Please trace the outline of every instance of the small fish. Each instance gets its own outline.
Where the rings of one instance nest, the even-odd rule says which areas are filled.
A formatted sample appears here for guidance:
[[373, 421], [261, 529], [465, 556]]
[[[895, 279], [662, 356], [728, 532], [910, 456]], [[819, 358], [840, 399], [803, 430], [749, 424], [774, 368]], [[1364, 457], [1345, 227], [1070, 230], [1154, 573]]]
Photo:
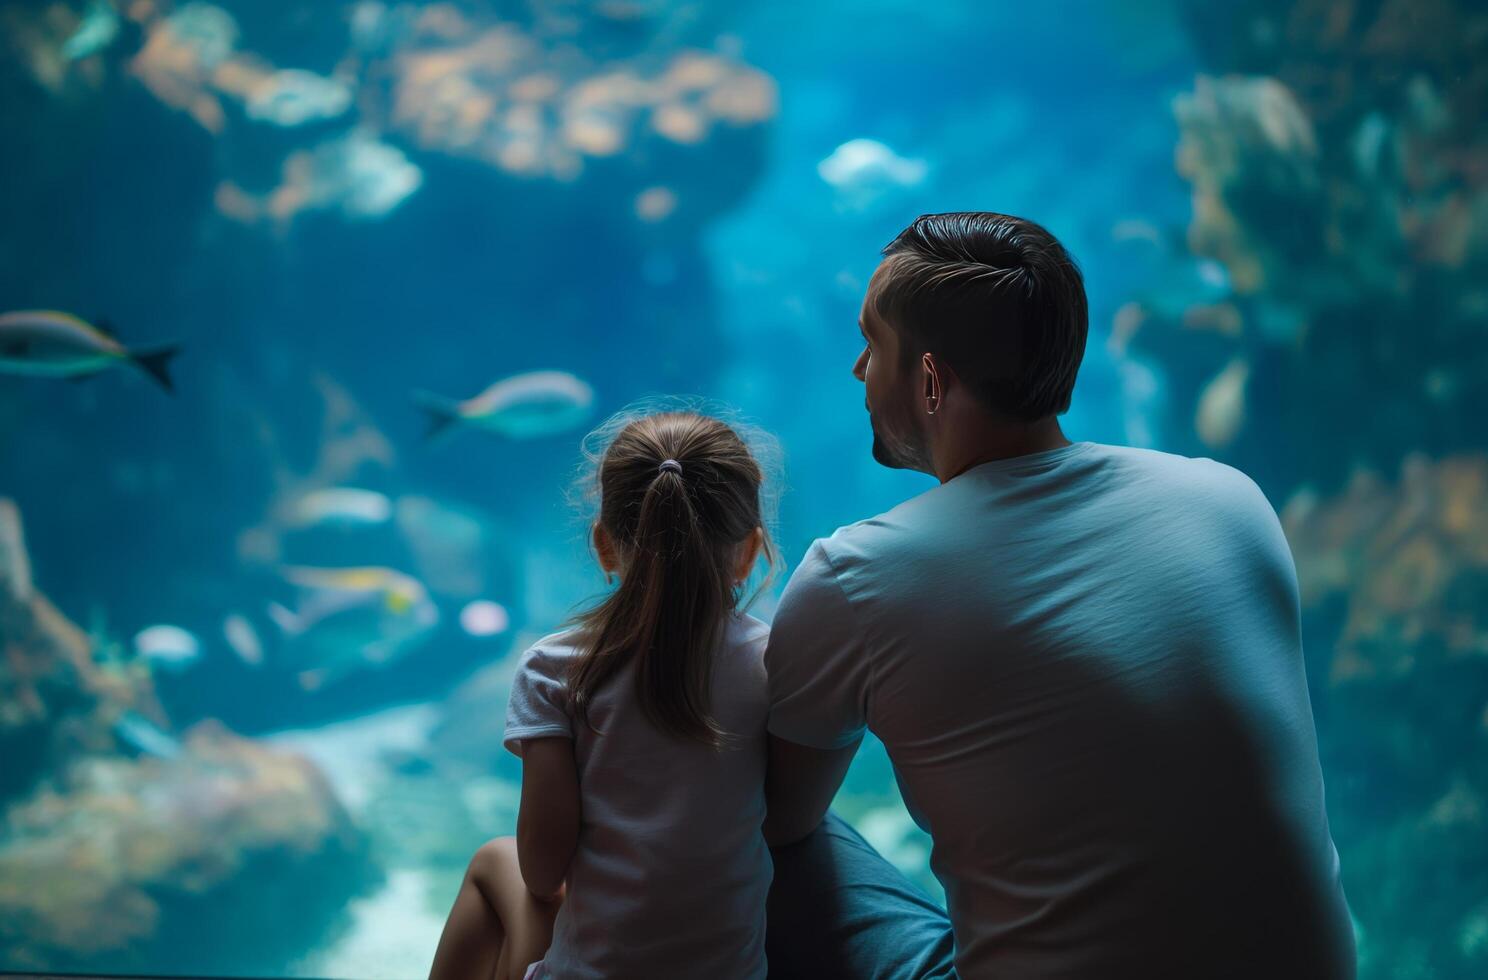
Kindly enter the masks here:
[[1249, 362], [1244, 357], [1236, 357], [1208, 383], [1199, 397], [1195, 420], [1196, 432], [1207, 445], [1214, 448], [1222, 448], [1230, 444], [1238, 435], [1245, 421], [1245, 392], [1250, 370]]
[[860, 138], [843, 143], [817, 165], [818, 174], [827, 183], [841, 190], [871, 191], [892, 187], [905, 188], [916, 186], [923, 182], [928, 172], [928, 164], [924, 159], [900, 157], [893, 149], [876, 140]]
[[321, 525], [347, 527], [383, 524], [391, 517], [392, 505], [388, 497], [379, 492], [353, 487], [328, 487], [311, 491], [294, 499], [285, 511], [285, 524], [292, 528], [303, 528]]
[[1116, 242], [1129, 242], [1134, 241], [1147, 243], [1161, 248], [1166, 244], [1162, 231], [1149, 220], [1142, 218], [1125, 218], [1114, 223], [1111, 229], [1111, 239]]
[[460, 625], [470, 636], [481, 637], [498, 635], [506, 630], [510, 624], [509, 614], [505, 608], [496, 602], [488, 600], [473, 600], [463, 607], [459, 616]]
[[249, 620], [241, 614], [233, 613], [224, 618], [223, 625], [223, 635], [230, 649], [248, 666], [258, 667], [263, 665], [263, 647], [257, 632]]
[[111, 45], [118, 35], [120, 27], [120, 16], [112, 5], [102, 0], [96, 0], [90, 6], [75, 31], [62, 45], [61, 53], [67, 61], [75, 61], [89, 56]]
[[122, 363], [129, 363], [143, 371], [169, 392], [174, 390], [167, 368], [169, 362], [179, 351], [179, 346], [166, 346], [147, 351], [127, 349], [101, 325], [95, 326], [65, 312], [46, 310], [23, 310], [0, 314], [0, 373], [76, 379], [93, 375]]
[[114, 724], [113, 730], [120, 740], [141, 753], [167, 759], [177, 758], [183, 750], [179, 740], [142, 715], [132, 711], [125, 711]]
[[352, 103], [353, 94], [350, 86], [340, 79], [326, 77], [301, 69], [283, 69], [275, 72], [252, 88], [245, 103], [245, 112], [248, 118], [282, 127], [292, 128], [306, 123], [335, 118], [345, 113]]
[[387, 664], [422, 641], [439, 622], [439, 612], [422, 583], [410, 576], [386, 567], [331, 568], [292, 567], [282, 571], [285, 579], [303, 589], [303, 602], [294, 610], [272, 603], [268, 612], [283, 633], [292, 653], [316, 666], [312, 670], [323, 671], [322, 682], [371, 664]]
[[533, 438], [560, 433], [582, 425], [590, 416], [595, 396], [590, 385], [570, 373], [558, 371], [541, 371], [521, 374], [498, 381], [470, 399], [457, 401], [432, 393], [419, 391], [414, 393], [415, 400], [431, 417], [425, 439], [432, 439], [457, 423], [514, 438]]
[[200, 657], [200, 644], [193, 634], [177, 626], [162, 624], [148, 627], [135, 635], [134, 642], [136, 653], [142, 658], [172, 671], [183, 670]]

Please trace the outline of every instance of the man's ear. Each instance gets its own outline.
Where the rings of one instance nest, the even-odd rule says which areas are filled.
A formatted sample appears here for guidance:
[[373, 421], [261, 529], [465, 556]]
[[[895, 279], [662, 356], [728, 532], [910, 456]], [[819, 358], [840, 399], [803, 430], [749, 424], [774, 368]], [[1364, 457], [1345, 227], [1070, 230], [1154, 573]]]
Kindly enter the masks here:
[[933, 354], [926, 352], [922, 357], [922, 384], [921, 399], [927, 414], [934, 414], [941, 406], [944, 396], [943, 377], [944, 366], [937, 362]]

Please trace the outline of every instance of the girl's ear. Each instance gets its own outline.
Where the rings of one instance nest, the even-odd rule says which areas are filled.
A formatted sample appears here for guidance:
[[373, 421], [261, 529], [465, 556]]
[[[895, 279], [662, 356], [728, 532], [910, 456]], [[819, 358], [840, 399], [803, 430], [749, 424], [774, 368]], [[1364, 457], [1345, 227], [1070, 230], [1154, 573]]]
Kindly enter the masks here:
[[735, 580], [741, 583], [749, 577], [759, 556], [764, 540], [764, 529], [756, 527], [739, 545], [739, 557], [734, 574]]
[[600, 522], [596, 521], [592, 530], [592, 539], [595, 551], [600, 565], [607, 577], [615, 572], [619, 566], [618, 555], [612, 538]]

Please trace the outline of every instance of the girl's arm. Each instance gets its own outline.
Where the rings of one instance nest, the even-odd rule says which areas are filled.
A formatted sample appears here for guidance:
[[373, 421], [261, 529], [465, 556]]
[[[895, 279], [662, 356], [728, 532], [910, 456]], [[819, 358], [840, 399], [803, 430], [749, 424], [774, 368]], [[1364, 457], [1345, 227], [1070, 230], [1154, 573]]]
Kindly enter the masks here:
[[523, 769], [521, 798], [517, 826], [517, 851], [522, 877], [529, 891], [541, 900], [553, 900], [559, 896], [578, 840], [580, 820], [580, 796], [572, 740], [563, 736], [523, 740]]

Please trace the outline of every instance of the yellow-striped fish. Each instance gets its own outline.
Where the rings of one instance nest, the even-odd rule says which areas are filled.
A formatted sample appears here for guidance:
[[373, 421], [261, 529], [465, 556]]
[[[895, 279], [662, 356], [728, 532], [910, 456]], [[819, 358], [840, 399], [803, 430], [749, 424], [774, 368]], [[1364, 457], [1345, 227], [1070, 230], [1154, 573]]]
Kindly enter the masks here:
[[169, 392], [174, 390], [167, 368], [170, 359], [178, 353], [179, 347], [172, 345], [146, 351], [129, 349], [102, 329], [65, 312], [49, 310], [25, 310], [0, 313], [0, 373], [41, 377], [82, 378], [127, 362], [139, 368]]
[[301, 601], [295, 610], [273, 603], [267, 610], [286, 640], [291, 657], [298, 660], [318, 685], [370, 666], [383, 666], [415, 648], [430, 637], [440, 621], [439, 611], [423, 584], [407, 574], [385, 567], [316, 568], [295, 566], [282, 569], [283, 579], [301, 588]]

